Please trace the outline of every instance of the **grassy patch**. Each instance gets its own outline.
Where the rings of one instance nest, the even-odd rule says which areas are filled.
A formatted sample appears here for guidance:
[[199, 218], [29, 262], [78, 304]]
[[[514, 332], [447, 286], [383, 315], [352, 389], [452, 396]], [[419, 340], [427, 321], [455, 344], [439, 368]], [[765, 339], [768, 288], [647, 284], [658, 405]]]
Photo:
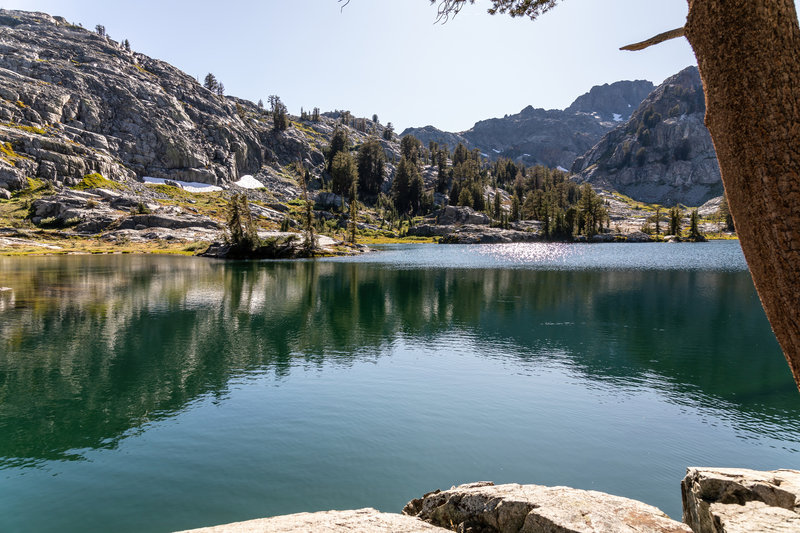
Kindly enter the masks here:
[[34, 126], [27, 126], [18, 124], [14, 122], [3, 123], [4, 126], [24, 131], [31, 133], [42, 135], [47, 135], [46, 130], [42, 128]]
[[126, 188], [123, 184], [107, 179], [98, 173], [92, 173], [84, 176], [80, 182], [72, 188], [76, 190], [84, 190], [100, 188], [108, 189], [125, 190]]
[[637, 201], [621, 193], [617, 192], [612, 192], [611, 194], [615, 199], [625, 203], [631, 208], [650, 212], [654, 212], [660, 207], [664, 212], [664, 208], [657, 204], [649, 204], [642, 202]]
[[375, 235], [373, 236], [366, 236], [360, 237], [356, 240], [360, 244], [364, 244], [368, 245], [373, 244], [402, 244], [425, 243], [434, 243], [438, 241], [436, 237], [409, 236], [403, 237], [392, 237]]
[[0, 247], [0, 256], [49, 255], [94, 254], [166, 254], [191, 256], [204, 251], [210, 243], [203, 241], [190, 243], [165, 241], [161, 240], [138, 243], [129, 242], [115, 243], [91, 237], [65, 237], [59, 231], [51, 230], [38, 230], [30, 239], [42, 244], [59, 246], [60, 250], [38, 246], [34, 243], [5, 247]]

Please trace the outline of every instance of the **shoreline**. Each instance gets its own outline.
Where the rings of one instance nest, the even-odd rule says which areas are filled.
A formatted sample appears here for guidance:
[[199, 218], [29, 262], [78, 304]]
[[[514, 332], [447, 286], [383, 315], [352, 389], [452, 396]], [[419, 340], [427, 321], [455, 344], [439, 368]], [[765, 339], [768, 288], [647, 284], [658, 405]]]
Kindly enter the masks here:
[[[188, 242], [147, 241], [127, 244], [110, 243], [98, 238], [74, 236], [56, 238], [51, 234], [38, 234], [48, 230], [35, 230], [31, 236], [28, 232], [19, 232], [13, 228], [0, 228], [0, 257], [39, 256], [92, 255], [180, 255], [189, 257], [198, 256], [212, 244], [208, 241]], [[412, 238], [365, 238], [357, 240], [357, 244], [366, 246], [381, 245], [442, 244], [431, 238], [410, 237]], [[535, 242], [542, 244], [603, 244], [602, 242], [580, 241], [556, 241], [540, 240]], [[738, 240], [737, 236], [706, 236], [708, 242]], [[614, 240], [604, 244], [630, 244], [634, 241]], [[23, 234], [28, 237], [3, 237], [11, 229], [16, 235]], [[315, 257], [325, 257], [350, 254], [335, 254], [321, 253]], [[652, 240], [653, 244], [667, 242], [662, 240]], [[475, 244], [493, 244], [491, 243], [471, 243]]]

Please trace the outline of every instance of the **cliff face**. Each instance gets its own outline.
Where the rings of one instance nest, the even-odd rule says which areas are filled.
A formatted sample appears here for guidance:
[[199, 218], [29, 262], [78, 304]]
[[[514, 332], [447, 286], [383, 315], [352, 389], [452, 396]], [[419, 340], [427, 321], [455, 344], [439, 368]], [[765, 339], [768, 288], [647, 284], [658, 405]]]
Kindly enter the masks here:
[[38, 13], [11, 12], [3, 10], [0, 14], [0, 108], [1, 135], [39, 163], [32, 174], [49, 178], [77, 175], [94, 171], [115, 179], [149, 176], [213, 183], [235, 180], [240, 174], [257, 172], [264, 158], [257, 131], [247, 125], [237, 113], [235, 102], [213, 95], [193, 78], [165, 63], [130, 51], [108, 38], [71, 25], [61, 18]]
[[633, 114], [628, 122], [618, 126], [582, 157], [578, 158], [572, 167], [572, 172], [580, 175], [579, 179], [600, 186], [617, 190], [640, 201], [670, 205], [679, 203], [696, 206], [724, 193], [711, 136], [704, 124], [705, 105], [702, 85], [697, 67], [689, 67], [667, 80], [647, 97]]
[[[323, 152], [338, 121], [324, 116], [317, 122], [295, 121], [286, 132], [273, 132], [271, 115], [249, 101], [215, 95], [192, 77], [166, 63], [129, 50], [115, 40], [67, 23], [65, 19], [41, 13], [0, 10], [0, 143], [0, 187], [15, 189], [25, 186], [27, 176], [67, 182], [95, 171], [107, 178], [123, 181], [150, 177], [224, 185], [250, 173], [269, 186], [280, 187], [283, 166], [301, 160], [318, 176], [324, 162]], [[368, 132], [380, 134], [384, 128], [365, 120], [361, 132], [349, 127], [351, 140], [357, 143], [367, 137]], [[389, 155], [397, 152], [396, 143], [383, 143]]]
[[471, 149], [477, 148], [490, 159], [504, 157], [520, 160], [530, 165], [541, 164], [554, 168], [560, 166], [568, 169], [578, 156], [586, 152], [607, 132], [620, 122], [627, 120], [631, 113], [654, 87], [650, 81], [623, 81], [592, 88], [590, 92], [580, 97], [565, 111], [537, 109], [529, 106], [517, 114], [477, 122], [470, 130], [459, 133], [444, 132], [431, 126], [406, 129], [401, 135], [413, 135], [423, 141], [426, 146], [431, 140], [446, 145], [452, 150], [459, 142]]

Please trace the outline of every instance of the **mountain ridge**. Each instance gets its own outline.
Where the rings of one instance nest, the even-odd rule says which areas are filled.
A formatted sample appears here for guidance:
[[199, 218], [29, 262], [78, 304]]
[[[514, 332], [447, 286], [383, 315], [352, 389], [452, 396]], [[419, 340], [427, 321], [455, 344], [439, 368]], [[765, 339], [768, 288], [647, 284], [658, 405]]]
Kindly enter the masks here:
[[558, 167], [569, 168], [577, 157], [584, 154], [588, 150], [619, 122], [624, 122], [638, 105], [654, 88], [653, 83], [645, 80], [623, 81], [593, 87], [590, 91], [580, 96], [565, 110], [535, 108], [531, 104], [514, 115], [477, 121], [469, 130], [461, 132], [446, 132], [430, 126], [418, 128], [406, 128], [400, 136], [413, 135], [428, 145], [430, 141], [448, 145], [451, 149], [460, 143], [471, 149], [478, 148], [489, 160], [505, 157], [529, 164], [542, 164], [553, 168]]

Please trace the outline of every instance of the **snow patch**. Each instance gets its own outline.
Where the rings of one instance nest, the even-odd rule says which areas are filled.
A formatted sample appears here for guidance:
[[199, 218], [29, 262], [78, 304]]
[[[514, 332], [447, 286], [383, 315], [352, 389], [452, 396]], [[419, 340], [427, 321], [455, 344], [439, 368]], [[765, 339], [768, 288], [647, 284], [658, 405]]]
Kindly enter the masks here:
[[240, 187], [247, 189], [254, 189], [263, 188], [264, 186], [260, 181], [256, 179], [251, 175], [246, 175], [241, 177], [238, 181], [234, 182], [234, 184]]
[[613, 118], [614, 122], [622, 122], [623, 120], [622, 115], [617, 113], [613, 113]]
[[165, 184], [166, 181], [170, 181], [178, 184], [185, 190], [194, 193], [215, 192], [224, 190], [221, 187], [199, 182], [187, 182], [176, 180], [167, 180], [163, 178], [143, 177], [143, 182], [150, 184]]
[[480, 155], [487, 158], [489, 157], [489, 155], [485, 153], [481, 152]]
[[493, 152], [494, 152], [498, 154], [502, 153], [502, 151], [501, 150], [493, 149], [492, 148]]
[[567, 169], [561, 166], [557, 166], [556, 169], [562, 172], [570, 172]]
[[525, 157], [532, 157], [531, 154], [528, 154], [526, 153], [522, 155]]

